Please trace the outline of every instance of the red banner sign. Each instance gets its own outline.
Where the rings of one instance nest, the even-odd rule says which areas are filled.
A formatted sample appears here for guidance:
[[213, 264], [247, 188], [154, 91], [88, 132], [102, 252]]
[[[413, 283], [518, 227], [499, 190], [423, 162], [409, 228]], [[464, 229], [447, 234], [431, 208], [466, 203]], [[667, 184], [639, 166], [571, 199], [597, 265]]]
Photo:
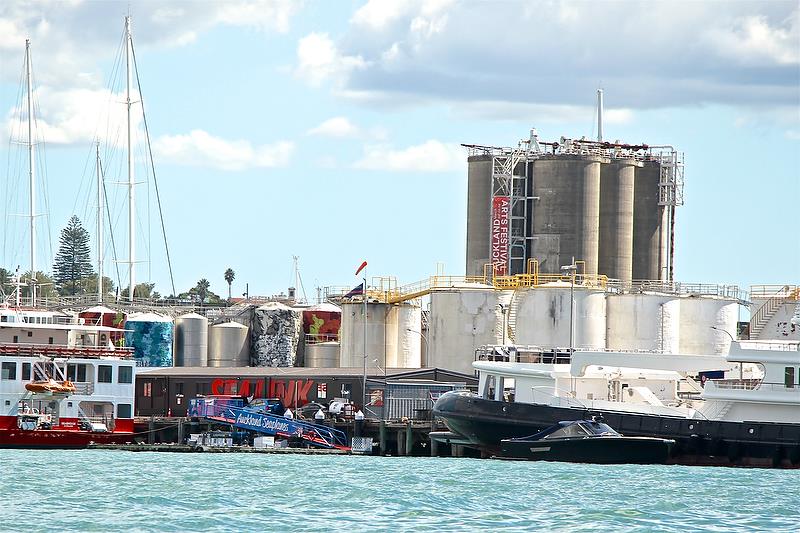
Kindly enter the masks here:
[[509, 231], [510, 197], [506, 196], [494, 196], [491, 217], [491, 261], [495, 275], [504, 276], [508, 274]]

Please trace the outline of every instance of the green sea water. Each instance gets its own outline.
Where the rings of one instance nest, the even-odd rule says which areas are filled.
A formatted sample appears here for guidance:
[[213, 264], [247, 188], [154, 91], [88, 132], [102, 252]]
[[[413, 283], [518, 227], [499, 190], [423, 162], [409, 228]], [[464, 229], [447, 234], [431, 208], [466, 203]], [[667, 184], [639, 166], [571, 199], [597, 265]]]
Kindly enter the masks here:
[[609, 466], [446, 458], [397, 458], [260, 454], [190, 454], [83, 450], [66, 451], [0, 450], [0, 531], [334, 531], [676, 531], [800, 531], [800, 471], [667, 466]]

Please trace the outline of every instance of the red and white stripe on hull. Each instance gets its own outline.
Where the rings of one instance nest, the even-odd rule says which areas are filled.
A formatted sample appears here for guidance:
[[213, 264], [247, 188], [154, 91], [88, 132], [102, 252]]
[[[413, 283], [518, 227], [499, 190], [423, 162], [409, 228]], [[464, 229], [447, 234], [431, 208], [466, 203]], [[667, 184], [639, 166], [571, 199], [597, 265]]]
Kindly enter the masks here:
[[17, 417], [3, 416], [0, 419], [0, 448], [86, 448], [90, 443], [103, 444], [121, 444], [133, 441], [133, 419], [116, 419], [114, 432], [99, 433], [79, 429], [76, 419], [63, 420], [62, 424], [53, 429], [23, 430], [17, 427]]

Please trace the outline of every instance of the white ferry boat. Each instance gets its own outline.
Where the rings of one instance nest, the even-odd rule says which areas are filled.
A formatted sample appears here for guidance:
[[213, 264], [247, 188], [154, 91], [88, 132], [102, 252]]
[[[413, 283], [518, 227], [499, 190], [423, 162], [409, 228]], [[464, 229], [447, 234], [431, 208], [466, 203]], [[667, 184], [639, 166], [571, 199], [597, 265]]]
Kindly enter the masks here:
[[132, 349], [115, 347], [108, 339], [120, 329], [82, 323], [82, 319], [58, 312], [12, 308], [0, 308], [0, 447], [34, 447], [67, 448], [84, 447], [90, 443], [117, 443], [133, 441], [135, 364]]

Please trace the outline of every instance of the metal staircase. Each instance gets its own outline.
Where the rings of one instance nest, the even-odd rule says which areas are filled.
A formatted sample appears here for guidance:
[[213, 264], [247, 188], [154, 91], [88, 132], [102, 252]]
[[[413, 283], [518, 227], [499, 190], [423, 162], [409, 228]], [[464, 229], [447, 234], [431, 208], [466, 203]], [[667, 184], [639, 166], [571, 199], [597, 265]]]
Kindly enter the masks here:
[[800, 299], [800, 287], [791, 287], [787, 286], [780, 289], [765, 302], [752, 316], [750, 321], [749, 330], [751, 339], [758, 339], [766, 326], [784, 304], [791, 301]]
[[507, 334], [511, 343], [515, 343], [516, 322], [517, 318], [519, 303], [520, 299], [518, 297], [519, 290], [514, 290], [511, 297], [509, 304], [507, 320]]

